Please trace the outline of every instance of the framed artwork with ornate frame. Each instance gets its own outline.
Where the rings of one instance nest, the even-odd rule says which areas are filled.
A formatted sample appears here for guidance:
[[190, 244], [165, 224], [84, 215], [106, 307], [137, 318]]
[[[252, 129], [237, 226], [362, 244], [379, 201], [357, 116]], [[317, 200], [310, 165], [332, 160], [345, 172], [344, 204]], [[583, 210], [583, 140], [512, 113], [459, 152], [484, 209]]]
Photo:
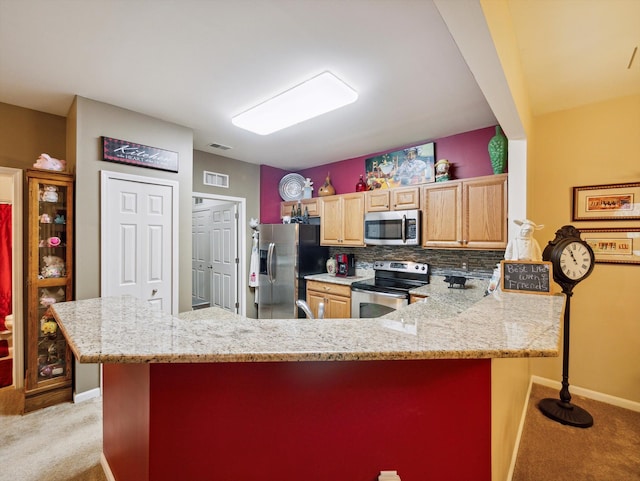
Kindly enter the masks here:
[[596, 263], [633, 264], [640, 264], [640, 228], [586, 228], [584, 229], [579, 229], [582, 239], [589, 244], [594, 252]]
[[576, 221], [589, 220], [635, 220], [640, 219], [640, 182], [635, 183], [613, 184], [573, 187], [573, 199], [572, 220]]

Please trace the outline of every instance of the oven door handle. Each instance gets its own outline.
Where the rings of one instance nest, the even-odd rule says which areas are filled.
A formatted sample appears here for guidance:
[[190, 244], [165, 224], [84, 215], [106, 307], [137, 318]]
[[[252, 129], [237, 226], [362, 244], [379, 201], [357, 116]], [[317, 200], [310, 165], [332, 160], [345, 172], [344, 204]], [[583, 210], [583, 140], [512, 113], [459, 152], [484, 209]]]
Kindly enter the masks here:
[[352, 292], [358, 292], [377, 295], [388, 297], [403, 299], [401, 298], [407, 298], [407, 294], [400, 294], [383, 292], [366, 290], [367, 289], [353, 288], [352, 287]]

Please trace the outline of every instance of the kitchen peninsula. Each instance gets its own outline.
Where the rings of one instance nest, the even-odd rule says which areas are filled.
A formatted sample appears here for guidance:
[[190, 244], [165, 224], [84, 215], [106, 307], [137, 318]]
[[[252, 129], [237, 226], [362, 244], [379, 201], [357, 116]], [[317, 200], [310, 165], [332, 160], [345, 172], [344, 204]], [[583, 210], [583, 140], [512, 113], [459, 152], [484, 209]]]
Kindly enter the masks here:
[[378, 319], [270, 320], [251, 319], [214, 308], [192, 311], [174, 317], [152, 309], [148, 304], [130, 297], [89, 299], [52, 305], [55, 317], [79, 362], [104, 363], [103, 418], [103, 463], [116, 480], [299, 480], [374, 481], [381, 470], [396, 469], [403, 479], [491, 480], [491, 358], [508, 357], [557, 356], [564, 296], [500, 293], [459, 309], [453, 300], [442, 308], [443, 299], [426, 299]]

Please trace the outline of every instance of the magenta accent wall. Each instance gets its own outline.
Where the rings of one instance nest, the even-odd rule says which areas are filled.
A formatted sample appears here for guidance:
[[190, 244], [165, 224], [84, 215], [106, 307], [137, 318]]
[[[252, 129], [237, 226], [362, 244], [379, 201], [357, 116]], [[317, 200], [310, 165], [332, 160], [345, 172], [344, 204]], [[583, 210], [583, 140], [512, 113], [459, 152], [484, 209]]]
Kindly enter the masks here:
[[260, 223], [268, 224], [269, 223], [281, 223], [280, 212], [280, 205], [281, 199], [278, 188], [280, 179], [289, 172], [281, 169], [275, 168], [265, 165], [260, 165]]
[[[434, 140], [436, 159], [448, 159], [452, 165], [450, 171], [453, 179], [461, 179], [493, 174], [487, 148], [489, 141], [495, 134], [495, 127], [489, 127]], [[353, 158], [298, 171], [302, 176], [310, 178], [313, 182], [313, 196], [317, 198], [319, 189], [323, 184], [327, 175], [330, 174], [332, 184], [338, 195], [355, 191], [355, 187], [360, 175], [365, 175], [365, 159], [415, 145], [420, 145], [431, 141], [425, 141]], [[260, 196], [261, 204], [260, 209], [261, 223], [277, 223], [281, 222], [279, 209], [281, 200], [278, 190], [278, 185], [281, 178], [290, 172], [261, 165]]]

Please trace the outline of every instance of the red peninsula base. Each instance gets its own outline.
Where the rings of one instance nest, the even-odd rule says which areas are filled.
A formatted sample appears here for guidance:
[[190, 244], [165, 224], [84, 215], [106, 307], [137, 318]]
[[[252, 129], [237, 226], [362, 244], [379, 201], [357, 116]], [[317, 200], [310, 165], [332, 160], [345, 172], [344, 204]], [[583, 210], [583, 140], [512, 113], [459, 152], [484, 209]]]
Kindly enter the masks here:
[[103, 418], [104, 430], [103, 454], [116, 481], [212, 480], [231, 481], [375, 481], [381, 470], [397, 470], [403, 481], [456, 480], [491, 481], [491, 360], [426, 360], [317, 362], [114, 364], [104, 364]]

